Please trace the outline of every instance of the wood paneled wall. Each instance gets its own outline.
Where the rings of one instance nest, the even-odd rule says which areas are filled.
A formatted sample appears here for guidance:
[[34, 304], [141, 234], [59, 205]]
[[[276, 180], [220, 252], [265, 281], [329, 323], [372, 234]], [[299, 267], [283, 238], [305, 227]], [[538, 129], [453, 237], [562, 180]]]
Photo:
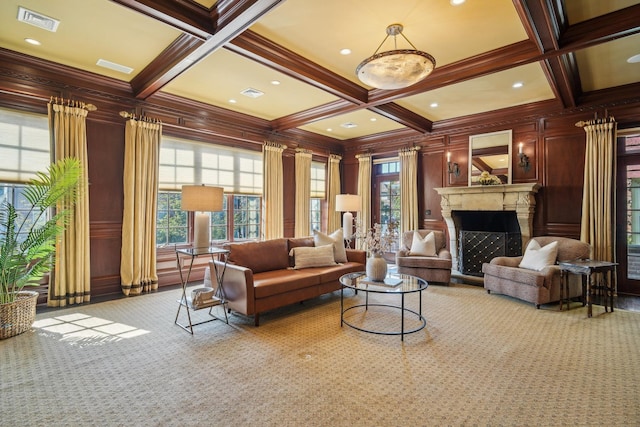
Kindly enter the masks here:
[[[518, 145], [521, 141], [532, 166], [528, 172], [517, 167], [517, 155], [513, 159], [513, 182], [538, 182], [543, 186], [536, 199], [537, 207], [534, 223], [534, 235], [546, 234], [579, 237], [585, 138], [583, 129], [573, 126], [577, 121], [590, 119], [599, 107], [570, 114], [559, 109], [556, 103], [545, 101], [534, 107], [511, 111], [494, 112], [481, 117], [465, 118], [437, 124], [428, 136], [411, 131], [402, 131], [356, 141], [341, 142], [296, 130], [274, 135], [264, 121], [230, 113], [220, 109], [160, 93], [146, 100], [135, 99], [127, 85], [115, 80], [107, 79], [0, 50], [0, 106], [46, 114], [46, 103], [51, 95], [94, 103], [99, 109], [89, 114], [87, 122], [90, 192], [91, 284], [93, 296], [120, 293], [120, 249], [122, 226], [123, 193], [124, 121], [118, 114], [122, 109], [162, 119], [165, 133], [175, 136], [257, 150], [265, 139], [278, 141], [288, 146], [284, 156], [284, 230], [286, 236], [294, 236], [295, 160], [293, 153], [297, 146], [313, 150], [315, 159], [326, 158], [331, 153], [342, 154], [342, 192], [357, 193], [358, 162], [354, 155], [368, 150], [374, 157], [397, 156], [398, 149], [420, 144], [418, 189], [420, 218], [425, 228], [447, 230], [440, 212], [440, 198], [433, 189], [437, 187], [467, 185], [469, 135], [508, 129], [513, 129], [513, 153], [517, 153]], [[165, 248], [158, 251], [159, 282], [161, 286], [179, 283], [173, 250]], [[640, 104], [607, 107], [620, 123], [640, 123]], [[451, 176], [446, 169], [446, 154], [449, 150], [460, 169], [460, 177]], [[206, 263], [202, 261], [192, 277], [201, 277]]]

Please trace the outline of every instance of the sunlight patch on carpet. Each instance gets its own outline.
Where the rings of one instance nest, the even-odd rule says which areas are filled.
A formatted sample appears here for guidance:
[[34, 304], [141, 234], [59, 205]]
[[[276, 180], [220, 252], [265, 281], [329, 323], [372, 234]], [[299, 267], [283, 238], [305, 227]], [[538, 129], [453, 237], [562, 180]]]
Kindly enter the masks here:
[[119, 341], [123, 339], [128, 339], [147, 334], [149, 331], [141, 329], [135, 327], [101, 318], [80, 313], [72, 314], [43, 319], [34, 322], [33, 327], [51, 336], [55, 336], [61, 341], [76, 345], [84, 346], [91, 345], [101, 345]]

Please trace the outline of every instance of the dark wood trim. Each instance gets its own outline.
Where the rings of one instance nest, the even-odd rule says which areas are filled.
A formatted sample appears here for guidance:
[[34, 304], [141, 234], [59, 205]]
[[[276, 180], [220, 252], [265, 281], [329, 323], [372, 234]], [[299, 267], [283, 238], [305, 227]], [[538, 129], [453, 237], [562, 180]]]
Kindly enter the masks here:
[[433, 124], [433, 122], [424, 117], [394, 103], [389, 103], [385, 104], [382, 104], [370, 107], [368, 109], [392, 120], [419, 132], [424, 133], [431, 132]]
[[309, 60], [269, 40], [254, 32], [247, 30], [225, 46], [229, 50], [291, 77], [309, 84], [343, 99], [359, 105], [367, 102], [368, 91], [364, 88]]

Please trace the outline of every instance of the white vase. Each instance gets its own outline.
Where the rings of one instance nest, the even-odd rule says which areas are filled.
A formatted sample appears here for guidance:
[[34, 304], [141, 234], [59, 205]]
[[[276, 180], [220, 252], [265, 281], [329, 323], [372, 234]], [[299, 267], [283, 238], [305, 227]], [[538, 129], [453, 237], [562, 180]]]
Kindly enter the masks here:
[[385, 259], [379, 254], [373, 254], [367, 259], [366, 266], [366, 273], [368, 278], [375, 281], [384, 281], [387, 273], [387, 264]]

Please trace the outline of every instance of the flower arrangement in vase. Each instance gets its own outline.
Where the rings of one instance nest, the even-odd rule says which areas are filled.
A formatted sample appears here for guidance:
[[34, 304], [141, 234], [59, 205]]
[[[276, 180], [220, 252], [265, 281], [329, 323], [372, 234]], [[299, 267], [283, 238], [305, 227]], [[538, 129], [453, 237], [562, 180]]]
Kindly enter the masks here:
[[386, 260], [382, 257], [382, 253], [390, 251], [397, 239], [397, 222], [392, 219], [387, 225], [385, 230], [381, 224], [377, 223], [372, 227], [363, 232], [362, 227], [358, 227], [356, 233], [356, 237], [362, 240], [364, 247], [369, 253], [370, 256], [367, 258], [366, 269], [367, 276], [374, 281], [383, 281], [387, 273], [387, 265]]
[[502, 181], [497, 176], [489, 174], [489, 172], [485, 171], [483, 171], [480, 175], [478, 179], [478, 182], [482, 185], [497, 185], [502, 184]]

